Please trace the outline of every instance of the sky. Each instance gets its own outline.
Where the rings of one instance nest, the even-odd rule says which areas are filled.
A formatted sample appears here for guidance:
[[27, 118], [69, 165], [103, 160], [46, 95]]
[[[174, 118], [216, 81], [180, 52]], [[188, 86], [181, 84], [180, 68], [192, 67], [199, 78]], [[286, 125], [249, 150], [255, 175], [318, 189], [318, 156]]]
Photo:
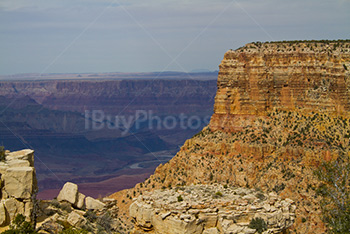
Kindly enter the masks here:
[[185, 72], [200, 69], [217, 70], [225, 52], [230, 49], [235, 49], [250, 42], [259, 41], [326, 39], [350, 39], [350, 0], [200, 0], [57, 0], [0, 0], [0, 75], [6, 75], [22, 73], [72, 73], [178, 71]]

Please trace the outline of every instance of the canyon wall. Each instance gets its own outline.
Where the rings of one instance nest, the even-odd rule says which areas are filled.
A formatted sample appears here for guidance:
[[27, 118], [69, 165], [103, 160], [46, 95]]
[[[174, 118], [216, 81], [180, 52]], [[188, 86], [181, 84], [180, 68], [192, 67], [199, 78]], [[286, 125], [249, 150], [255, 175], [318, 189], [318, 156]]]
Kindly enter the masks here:
[[40, 80], [36, 81], [0, 81], [0, 96], [4, 96], [10, 98], [16, 98], [28, 96], [45, 107], [50, 109], [66, 111], [74, 111], [84, 113], [85, 110], [102, 110], [110, 114], [124, 114], [122, 115], [134, 114], [136, 110], [151, 110], [156, 113], [169, 114], [188, 112], [189, 109], [197, 110], [199, 106], [209, 106], [212, 110], [213, 97], [215, 94], [215, 80], [193, 80], [189, 79], [177, 80], [161, 80], [157, 79], [151, 80], [62, 80], [44, 81]]
[[[111, 196], [121, 201], [120, 208], [126, 212], [134, 199], [148, 191], [189, 186], [193, 184], [216, 184], [252, 188], [258, 189], [265, 193], [275, 192], [284, 199], [292, 199], [296, 205], [294, 224], [288, 229], [289, 233], [327, 233], [327, 225], [323, 222], [321, 205], [322, 195], [318, 192], [323, 183], [315, 176], [315, 172], [323, 162], [330, 162], [342, 155], [350, 155], [349, 127], [350, 81], [350, 41], [310, 41], [308, 42], [291, 42], [251, 43], [234, 51], [230, 50], [225, 55], [220, 67], [217, 92], [214, 107], [214, 113], [208, 126], [185, 142], [178, 153], [167, 163], [158, 167], [153, 175], [132, 189], [119, 192]], [[132, 218], [125, 216], [126, 229], [132, 227]]]
[[[177, 73], [167, 74], [172, 75], [172, 79], [163, 79], [165, 74], [157, 74], [153, 76], [139, 73], [138, 79], [112, 80], [112, 74], [108, 80], [106, 75], [83, 80], [71, 80], [63, 74], [60, 80], [0, 81], [0, 139], [4, 146], [12, 151], [24, 148], [34, 148], [37, 156], [42, 160], [36, 160], [36, 166], [39, 188], [38, 198], [53, 198], [65, 181], [71, 181], [75, 183], [91, 183], [81, 187], [86, 194], [94, 197], [103, 196], [121, 189], [130, 188], [154, 171], [159, 163], [168, 161], [178, 151], [178, 146], [208, 124], [212, 112], [216, 88], [216, 76], [209, 80], [201, 80], [201, 75], [181, 76]], [[102, 121], [94, 120], [93, 115], [94, 110], [102, 115]], [[109, 179], [117, 179], [119, 183], [113, 183], [113, 187], [105, 186]], [[40, 79], [47, 79], [51, 77], [41, 76]], [[57, 177], [48, 168], [53, 168]], [[60, 78], [59, 74], [55, 74], [55, 78]], [[47, 195], [41, 192], [48, 191]], [[130, 176], [128, 180], [123, 177]]]
[[219, 129], [233, 130], [240, 125], [234, 123], [235, 117], [265, 115], [274, 108], [293, 111], [297, 109], [303, 109], [307, 111], [327, 111], [341, 114], [350, 110], [350, 42], [343, 43], [335, 42], [330, 43], [314, 42], [306, 42], [298, 43], [286, 42], [284, 43], [251, 43], [242, 48], [226, 52], [220, 66], [217, 84], [218, 88], [214, 106], [214, 114], [211, 120], [210, 126], [212, 130]]

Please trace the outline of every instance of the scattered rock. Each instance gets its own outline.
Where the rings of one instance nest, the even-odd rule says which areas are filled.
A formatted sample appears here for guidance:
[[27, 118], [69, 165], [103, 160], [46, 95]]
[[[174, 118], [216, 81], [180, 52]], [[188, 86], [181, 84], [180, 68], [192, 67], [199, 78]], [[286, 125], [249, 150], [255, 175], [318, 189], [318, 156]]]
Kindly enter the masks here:
[[67, 221], [69, 224], [75, 227], [83, 227], [87, 222], [87, 221], [82, 215], [75, 211], [72, 211], [68, 216]]
[[59, 193], [58, 197], [57, 198], [58, 201], [66, 201], [72, 204], [76, 204], [77, 203], [78, 193], [78, 187], [76, 184], [69, 182], [67, 182], [63, 187]]
[[91, 197], [86, 197], [85, 201], [86, 205], [86, 209], [93, 209], [91, 210], [99, 209], [103, 209], [105, 206], [105, 204], [98, 200]]
[[79, 209], [83, 209], [85, 205], [85, 198], [86, 196], [84, 194], [80, 193], [79, 192], [77, 198], [76, 207]]
[[[138, 197], [129, 207], [129, 215], [135, 219], [134, 233], [142, 233], [151, 232], [157, 234], [196, 233], [238, 233], [251, 234], [257, 231], [248, 227], [251, 220], [258, 217], [266, 221], [268, 225], [268, 233], [279, 233], [285, 230], [293, 224], [295, 213], [290, 212], [293, 201], [289, 200], [283, 200], [275, 194], [264, 194], [266, 198], [264, 201], [257, 198], [262, 194], [251, 189], [241, 188], [224, 188], [220, 185], [215, 184], [213, 185], [196, 185], [167, 190], [156, 190]], [[216, 193], [221, 190], [221, 197], [214, 199], [207, 199]], [[183, 201], [174, 203], [169, 203], [181, 194]]]

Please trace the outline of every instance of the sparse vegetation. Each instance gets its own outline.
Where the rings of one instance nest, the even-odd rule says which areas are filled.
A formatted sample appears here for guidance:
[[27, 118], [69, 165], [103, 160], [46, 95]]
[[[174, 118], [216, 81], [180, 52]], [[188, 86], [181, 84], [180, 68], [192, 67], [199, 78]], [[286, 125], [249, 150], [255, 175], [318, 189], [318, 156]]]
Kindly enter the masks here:
[[224, 195], [219, 191], [217, 191], [213, 196], [213, 198], [216, 198], [214, 199], [222, 197]]
[[263, 231], [267, 230], [267, 225], [264, 219], [260, 218], [254, 218], [250, 221], [249, 226], [249, 228], [255, 229], [257, 232], [261, 234]]
[[25, 220], [25, 218], [22, 214], [18, 214], [14, 219], [11, 224], [9, 229], [1, 233], [4, 234], [37, 234], [37, 233], [34, 229], [33, 225]]
[[99, 227], [102, 227], [99, 229], [102, 229], [106, 231], [108, 233], [112, 232], [111, 231], [111, 228], [112, 218], [109, 213], [110, 212], [107, 212], [105, 213], [101, 216], [99, 216], [96, 221], [96, 222]]
[[71, 227], [69, 228], [64, 230], [59, 233], [61, 234], [88, 234], [88, 231], [87, 230]]
[[183, 200], [182, 196], [180, 194], [177, 198], [178, 202], [182, 202]]
[[349, 157], [344, 154], [339, 158], [332, 162], [324, 162], [321, 167], [317, 170], [315, 172], [316, 175], [322, 183], [317, 190], [317, 194], [322, 196], [321, 206], [323, 215], [323, 219], [330, 229], [330, 232], [336, 234], [350, 233], [350, 168], [350, 164]]

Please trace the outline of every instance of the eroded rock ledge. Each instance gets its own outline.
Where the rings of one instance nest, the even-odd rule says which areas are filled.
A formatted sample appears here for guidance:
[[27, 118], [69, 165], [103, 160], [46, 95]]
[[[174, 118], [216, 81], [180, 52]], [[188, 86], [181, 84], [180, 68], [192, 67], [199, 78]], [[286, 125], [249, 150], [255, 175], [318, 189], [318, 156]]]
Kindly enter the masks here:
[[264, 220], [267, 225], [267, 230], [263, 233], [281, 233], [293, 224], [295, 217], [295, 212], [296, 206], [292, 200], [288, 199], [283, 200], [274, 193], [266, 194], [255, 190], [244, 188], [229, 188], [217, 184], [212, 185], [195, 185], [163, 190], [158, 190], [139, 196], [130, 206], [130, 216], [134, 218], [135, 223], [135, 227], [132, 233], [176, 234], [181, 233], [244, 233], [257, 233], [257, 229], [252, 229], [249, 225], [252, 219], [260, 218]]
[[34, 151], [29, 149], [13, 152], [6, 151], [5, 155], [5, 160], [0, 162], [0, 186], [1, 190], [0, 195], [1, 200], [0, 203], [0, 226], [4, 226], [9, 224], [17, 214], [21, 214], [25, 216], [27, 221], [34, 221], [33, 213], [35, 198], [38, 189], [37, 185], [36, 176], [34, 165]]

